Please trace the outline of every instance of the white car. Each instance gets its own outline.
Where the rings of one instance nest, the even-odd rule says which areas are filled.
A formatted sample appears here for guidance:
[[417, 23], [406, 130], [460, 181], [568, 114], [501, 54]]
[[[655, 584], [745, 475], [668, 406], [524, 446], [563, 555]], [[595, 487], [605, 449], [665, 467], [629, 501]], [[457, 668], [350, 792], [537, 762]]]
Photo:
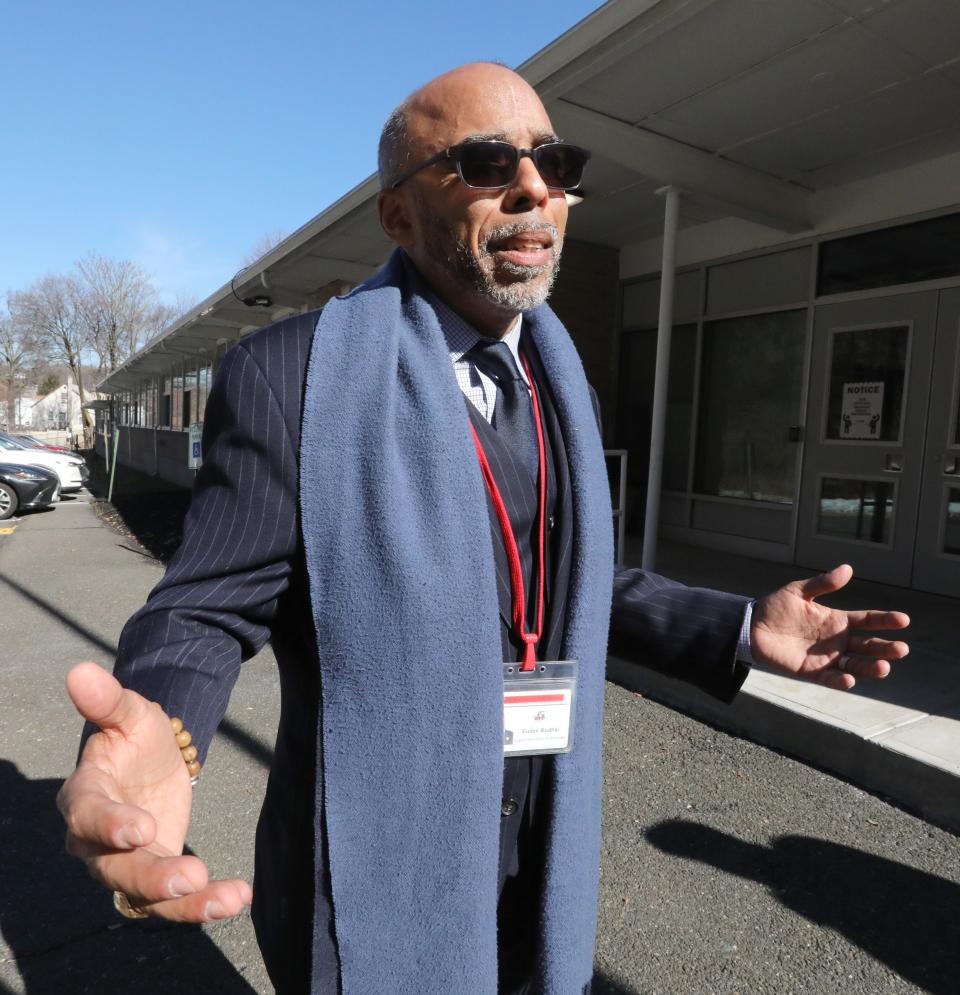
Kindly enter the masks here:
[[37, 465], [55, 471], [60, 481], [60, 488], [63, 493], [78, 491], [89, 476], [89, 472], [83, 459], [77, 456], [29, 448], [18, 443], [4, 433], [0, 433], [0, 463], [13, 463], [23, 465]]

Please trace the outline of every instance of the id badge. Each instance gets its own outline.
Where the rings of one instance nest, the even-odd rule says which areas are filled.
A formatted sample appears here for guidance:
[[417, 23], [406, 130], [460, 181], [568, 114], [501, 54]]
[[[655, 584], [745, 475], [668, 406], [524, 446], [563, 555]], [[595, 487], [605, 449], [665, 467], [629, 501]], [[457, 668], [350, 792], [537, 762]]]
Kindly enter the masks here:
[[522, 671], [519, 664], [504, 664], [504, 756], [523, 756], [571, 752], [573, 744], [573, 722], [577, 672], [577, 661], [538, 662], [534, 671]]

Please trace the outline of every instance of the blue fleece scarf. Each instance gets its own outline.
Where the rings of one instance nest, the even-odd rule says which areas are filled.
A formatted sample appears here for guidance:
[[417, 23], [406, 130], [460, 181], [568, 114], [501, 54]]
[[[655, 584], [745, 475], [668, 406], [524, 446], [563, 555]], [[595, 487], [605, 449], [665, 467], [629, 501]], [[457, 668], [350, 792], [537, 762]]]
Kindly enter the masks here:
[[[343, 995], [495, 995], [497, 988], [497, 875], [503, 760], [501, 640], [491, 534], [484, 489], [464, 407], [440, 328], [417, 272], [399, 249], [379, 274], [344, 298], [329, 302], [319, 319], [307, 373], [300, 462], [302, 524], [321, 668], [323, 797], [316, 803], [326, 822], [336, 938], [341, 960]], [[592, 977], [599, 865], [603, 686], [613, 562], [610, 502], [602, 450], [584, 374], [572, 341], [546, 304], [526, 315], [551, 388], [566, 445], [573, 491], [574, 550], [563, 656], [580, 660], [573, 751], [548, 765], [553, 783], [535, 992], [547, 995], [582, 993]]]

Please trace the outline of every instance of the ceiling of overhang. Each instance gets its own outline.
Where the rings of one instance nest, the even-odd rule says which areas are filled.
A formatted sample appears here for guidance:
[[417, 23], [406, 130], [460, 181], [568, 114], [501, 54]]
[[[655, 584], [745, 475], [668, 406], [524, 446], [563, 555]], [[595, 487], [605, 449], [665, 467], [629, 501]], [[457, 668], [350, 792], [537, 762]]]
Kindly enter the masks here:
[[[670, 182], [682, 188], [681, 226], [736, 214], [793, 232], [809, 227], [804, 207], [808, 193], [960, 148], [960, 2], [956, 0], [612, 0], [519, 69], [539, 90], [561, 134], [593, 150], [584, 185], [587, 199], [570, 214], [570, 237], [618, 247], [656, 235], [661, 230], [663, 206], [656, 189]], [[371, 178], [314, 219], [188, 315], [101, 385], [108, 390], [169, 360], [157, 348], [210, 351], [218, 339], [231, 338], [291, 311], [321, 304], [343, 284], [360, 282], [380, 265], [391, 249], [377, 222], [375, 184]], [[239, 298], [269, 294], [271, 309], [245, 307]]]
[[336, 280], [358, 283], [373, 274], [390, 251], [391, 244], [379, 224], [374, 196], [309, 241], [301, 251], [283, 258], [271, 267], [269, 280], [271, 288], [294, 287], [313, 292]]
[[[631, 23], [539, 82], [550, 108], [570, 106], [649, 136], [658, 136], [719, 161], [809, 191], [845, 183], [960, 148], [960, 3], [954, 0], [669, 0], [650, 6]], [[594, 234], [600, 226], [588, 215], [600, 208], [611, 219], [630, 215], [631, 223], [612, 226], [610, 244], [621, 245], [633, 238], [633, 229], [654, 226], [662, 216], [662, 205], [636, 188], [621, 190], [593, 182], [588, 183], [595, 195], [573, 223]], [[595, 148], [596, 163], [602, 170], [605, 155], [618, 154], [619, 134]], [[701, 212], [688, 203], [687, 222], [699, 221]], [[737, 213], [737, 204], [728, 203], [719, 213]]]

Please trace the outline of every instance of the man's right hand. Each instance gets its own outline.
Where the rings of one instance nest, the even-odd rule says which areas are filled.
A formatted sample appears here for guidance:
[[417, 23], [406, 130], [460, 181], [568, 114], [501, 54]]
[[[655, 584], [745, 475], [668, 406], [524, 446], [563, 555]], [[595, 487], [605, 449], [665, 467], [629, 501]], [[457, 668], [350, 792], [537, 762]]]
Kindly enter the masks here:
[[131, 904], [157, 916], [176, 921], [202, 922], [237, 915], [252, 899], [251, 885], [240, 879], [209, 881], [206, 867], [200, 859], [182, 854], [190, 814], [193, 788], [168, 718], [160, 706], [125, 688], [97, 664], [83, 663], [74, 667], [67, 676], [67, 691], [80, 714], [101, 729], [87, 740], [78, 766], [59, 791], [57, 803], [67, 825], [67, 851], [83, 860], [92, 876], [111, 889], [125, 893]]

